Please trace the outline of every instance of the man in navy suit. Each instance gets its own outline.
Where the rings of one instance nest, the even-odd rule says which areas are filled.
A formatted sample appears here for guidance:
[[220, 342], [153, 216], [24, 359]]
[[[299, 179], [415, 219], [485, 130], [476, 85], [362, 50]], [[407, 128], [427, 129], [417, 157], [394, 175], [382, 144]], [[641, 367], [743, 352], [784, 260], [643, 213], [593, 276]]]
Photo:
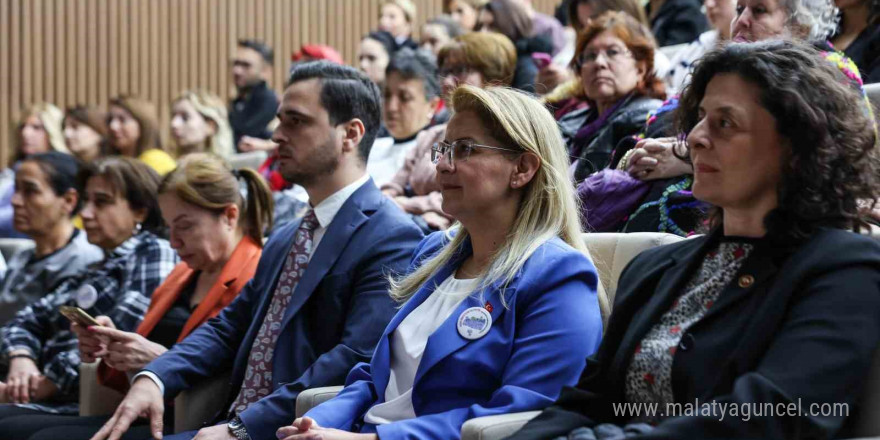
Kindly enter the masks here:
[[358, 362], [368, 362], [381, 334], [395, 312], [395, 305], [388, 295], [387, 276], [406, 271], [412, 252], [423, 236], [415, 224], [388, 199], [381, 194], [365, 171], [365, 164], [380, 124], [380, 91], [366, 76], [347, 66], [318, 62], [298, 66], [292, 73], [277, 114], [281, 121], [272, 138], [278, 145], [282, 177], [307, 189], [312, 207], [304, 218], [276, 231], [266, 245], [255, 276], [228, 308], [136, 374], [130, 390], [112, 418], [95, 437], [117, 439], [139, 415], [149, 416], [154, 438], [162, 433], [163, 400], [224, 371], [233, 370], [221, 418], [225, 423], [168, 438], [229, 439], [274, 439], [276, 429], [294, 420], [297, 394], [307, 388], [342, 384], [349, 370]]

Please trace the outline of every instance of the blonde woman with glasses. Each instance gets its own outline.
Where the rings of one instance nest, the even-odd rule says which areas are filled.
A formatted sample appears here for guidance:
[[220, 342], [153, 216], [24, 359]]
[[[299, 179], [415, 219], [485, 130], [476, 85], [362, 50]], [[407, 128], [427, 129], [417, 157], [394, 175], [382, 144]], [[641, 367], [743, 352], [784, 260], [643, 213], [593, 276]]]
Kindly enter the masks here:
[[602, 312], [608, 310], [605, 298], [597, 293], [597, 274], [581, 242], [576, 200], [567, 173], [568, 157], [551, 115], [536, 99], [506, 88], [481, 89], [464, 84], [452, 96], [451, 104], [455, 114], [448, 126], [444, 141], [435, 144], [433, 155], [443, 195], [443, 209], [457, 221], [451, 231], [431, 234], [417, 248], [409, 274], [392, 282], [391, 295], [402, 307], [387, 327], [369, 365], [359, 364], [349, 374], [346, 387], [337, 397], [317, 407], [278, 432], [278, 438], [292, 440], [319, 437], [328, 439], [457, 438], [464, 421], [476, 417], [537, 409], [547, 406], [565, 385], [574, 383], [587, 355], [594, 352], [602, 336]]

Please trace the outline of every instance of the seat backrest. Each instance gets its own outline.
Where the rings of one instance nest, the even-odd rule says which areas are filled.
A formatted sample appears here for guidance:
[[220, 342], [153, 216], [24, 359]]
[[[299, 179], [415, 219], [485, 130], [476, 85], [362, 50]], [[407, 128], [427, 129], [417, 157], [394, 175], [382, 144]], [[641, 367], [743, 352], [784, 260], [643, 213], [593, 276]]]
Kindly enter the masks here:
[[0, 252], [5, 260], [9, 261], [16, 253], [33, 248], [35, 245], [34, 241], [26, 238], [0, 238]]
[[637, 233], [584, 233], [583, 238], [594, 264], [598, 271], [600, 282], [604, 289], [610, 304], [613, 304], [619, 276], [627, 264], [637, 255], [646, 249], [676, 242], [685, 238], [672, 234], [663, 233], [639, 232]]
[[865, 84], [864, 88], [867, 94], [869, 100], [873, 107], [874, 116], [878, 123], [880, 123], [880, 83], [875, 83], [871, 84]]
[[225, 372], [216, 375], [179, 394], [175, 399], [174, 412], [174, 432], [178, 433], [201, 429], [206, 423], [210, 423], [216, 414], [222, 410], [227, 398], [231, 373]]
[[102, 385], [98, 383], [97, 374], [98, 362], [92, 363], [80, 363], [79, 412], [80, 416], [100, 416], [113, 414], [119, 404], [124, 396], [114, 389]]
[[256, 151], [233, 154], [229, 159], [229, 163], [234, 169], [249, 168], [256, 170], [263, 164], [268, 157], [268, 154], [264, 151]]

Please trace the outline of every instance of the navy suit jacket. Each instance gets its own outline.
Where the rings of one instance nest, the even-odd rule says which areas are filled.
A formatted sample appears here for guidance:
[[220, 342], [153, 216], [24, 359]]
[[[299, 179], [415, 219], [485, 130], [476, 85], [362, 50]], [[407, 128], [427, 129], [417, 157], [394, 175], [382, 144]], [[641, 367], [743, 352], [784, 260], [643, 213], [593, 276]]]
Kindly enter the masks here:
[[[406, 271], [413, 251], [423, 237], [421, 231], [406, 215], [381, 193], [370, 179], [347, 200], [328, 227], [296, 289], [284, 317], [274, 352], [273, 367], [273, 392], [239, 414], [252, 439], [274, 438], [276, 429], [294, 421], [296, 396], [304, 389], [342, 384], [349, 370], [359, 362], [368, 361], [384, 328], [395, 313], [395, 304], [388, 295], [387, 276]], [[277, 230], [266, 244], [255, 275], [236, 299], [215, 318], [210, 320], [145, 368], [164, 382], [166, 398], [170, 398], [200, 381], [224, 371], [232, 370], [228, 394], [222, 415], [229, 408], [240, 390], [254, 338], [265, 316], [300, 220]]]
[[[393, 332], [409, 314], [434, 292], [435, 287], [449, 277], [472, 252], [469, 242], [425, 283], [402, 308], [385, 330], [370, 364], [361, 364], [351, 372], [346, 388], [335, 398], [307, 412], [320, 426], [366, 432], [377, 432], [382, 440], [409, 439], [458, 439], [461, 427], [466, 420], [476, 417], [539, 409], [550, 405], [564, 386], [574, 384], [588, 356], [598, 348], [602, 335], [602, 320], [596, 293], [598, 279], [595, 268], [586, 256], [555, 237], [540, 246], [528, 259], [520, 271], [503, 290], [503, 280], [464, 300], [429, 338], [414, 378], [412, 400], [416, 418], [377, 426], [363, 424], [363, 417], [370, 407], [383, 402], [390, 375], [391, 348], [390, 343]], [[490, 331], [479, 339], [469, 340], [458, 334], [457, 323], [463, 311], [472, 307], [484, 307], [490, 303], [492, 322]], [[414, 268], [443, 248], [449, 242], [443, 233], [435, 233], [424, 240], [414, 260]]]

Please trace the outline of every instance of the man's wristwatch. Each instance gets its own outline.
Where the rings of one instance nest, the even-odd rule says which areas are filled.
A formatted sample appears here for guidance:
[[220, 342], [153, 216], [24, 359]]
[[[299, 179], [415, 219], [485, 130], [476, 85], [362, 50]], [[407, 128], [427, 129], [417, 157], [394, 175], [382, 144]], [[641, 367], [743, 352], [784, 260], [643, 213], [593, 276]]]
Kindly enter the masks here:
[[242, 421], [239, 416], [235, 416], [227, 425], [229, 432], [233, 436], [238, 440], [251, 440]]

